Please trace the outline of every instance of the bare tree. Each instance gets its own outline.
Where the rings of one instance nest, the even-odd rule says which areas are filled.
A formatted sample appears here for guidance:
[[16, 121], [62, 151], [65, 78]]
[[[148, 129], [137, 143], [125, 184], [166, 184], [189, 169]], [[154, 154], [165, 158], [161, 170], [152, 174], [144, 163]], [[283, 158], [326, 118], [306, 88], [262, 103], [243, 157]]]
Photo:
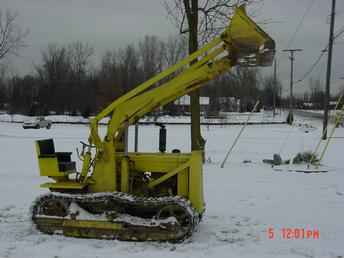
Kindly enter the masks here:
[[[141, 76], [139, 70], [139, 62], [138, 53], [134, 46], [133, 45], [129, 45], [124, 49], [120, 49], [118, 53], [120, 58], [119, 67], [120, 72], [119, 76], [120, 81], [120, 85], [122, 88], [122, 93], [126, 93], [129, 90], [135, 87], [140, 82], [141, 78], [140, 79]], [[147, 63], [145, 68], [148, 69], [146, 70], [151, 69], [150, 62]], [[144, 53], [149, 56], [150, 56], [150, 51], [148, 50], [146, 51], [149, 53]]]
[[164, 43], [165, 47], [164, 56], [164, 60], [167, 66], [169, 67], [175, 64], [184, 57], [186, 56], [187, 50], [187, 44], [186, 37], [182, 36], [174, 36], [170, 35], [167, 39], [166, 43]]
[[276, 81], [274, 77], [275, 76], [269, 75], [266, 76], [261, 78], [260, 82], [261, 86], [261, 95], [262, 103], [265, 107], [272, 108], [274, 104], [274, 97], [277, 103], [277, 106], [280, 101], [280, 97], [278, 95], [282, 86], [281, 82], [277, 77]]
[[118, 64], [119, 60], [117, 53], [117, 51], [113, 51], [107, 50], [104, 54], [101, 61], [100, 68], [98, 75], [99, 79], [98, 78], [98, 83], [96, 89], [96, 105], [98, 110], [103, 108], [107, 104], [109, 103], [119, 95], [117, 92], [119, 72]]
[[0, 62], [0, 81], [5, 79], [6, 77], [7, 74], [8, 76], [9, 69], [8, 64], [4, 62]]
[[202, 43], [206, 42], [214, 36], [223, 31], [223, 30], [228, 24], [233, 14], [235, 7], [244, 4], [257, 7], [252, 10], [253, 17], [263, 1], [264, 0], [164, 0], [164, 6], [169, 16], [178, 29], [180, 34], [191, 34], [196, 40], [195, 32], [199, 37], [199, 38]]
[[143, 75], [142, 69], [140, 65], [140, 56], [139, 52], [134, 45], [130, 44], [124, 48], [117, 50], [108, 51], [104, 54], [102, 58], [101, 65], [99, 73], [99, 84], [97, 87], [97, 103], [98, 108], [102, 107], [106, 104], [111, 102], [114, 99], [122, 95], [142, 81]]
[[6, 76], [7, 70], [5, 65], [0, 63], [0, 109], [2, 109], [5, 102], [6, 101], [7, 93]]
[[53, 86], [67, 80], [71, 73], [71, 58], [66, 47], [64, 46], [60, 46], [57, 44], [49, 44], [46, 50], [42, 51], [42, 64], [36, 67], [37, 72], [42, 79], [48, 81]]
[[139, 42], [139, 50], [141, 57], [142, 66], [144, 74], [144, 79], [146, 80], [150, 78], [162, 70], [163, 62], [163, 58], [161, 58], [165, 49], [164, 50], [164, 45], [160, 39], [159, 41], [159, 38], [155, 36], [145, 36], [144, 40]]
[[19, 49], [25, 46], [24, 40], [28, 33], [28, 31], [23, 31], [19, 25], [16, 22], [18, 15], [18, 13], [7, 10], [4, 13], [0, 8], [0, 60], [4, 58], [10, 54], [17, 54]]
[[71, 61], [71, 69], [73, 74], [78, 81], [81, 81], [82, 78], [84, 78], [87, 72], [88, 67], [90, 64], [90, 59], [94, 53], [94, 49], [87, 43], [82, 43], [81, 41], [77, 41], [68, 45], [68, 51]]
[[55, 109], [61, 112], [70, 107], [69, 103], [71, 103], [71, 95], [67, 93], [70, 85], [71, 73], [71, 58], [68, 52], [67, 47], [56, 44], [49, 44], [47, 48], [42, 51], [42, 59], [41, 63], [36, 67], [36, 71], [41, 82], [44, 87], [42, 87], [40, 92], [42, 103], [39, 103], [46, 109]]
[[109, 79], [112, 78], [113, 80], [117, 77], [118, 71], [118, 64], [119, 60], [117, 53], [117, 51], [113, 51], [107, 50], [102, 57], [100, 71], [100, 76], [105, 79]]
[[316, 109], [323, 109], [323, 101], [325, 92], [324, 91], [324, 87], [320, 79], [318, 78], [319, 79], [310, 78], [309, 82], [309, 86], [311, 91], [311, 94], [310, 99], [313, 105]]

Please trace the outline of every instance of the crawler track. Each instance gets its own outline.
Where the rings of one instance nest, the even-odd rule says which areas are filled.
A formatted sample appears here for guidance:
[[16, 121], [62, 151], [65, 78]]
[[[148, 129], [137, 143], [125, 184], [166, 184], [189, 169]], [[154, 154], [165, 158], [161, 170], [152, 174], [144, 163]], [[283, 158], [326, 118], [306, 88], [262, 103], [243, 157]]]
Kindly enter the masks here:
[[85, 238], [116, 239], [130, 241], [181, 241], [190, 236], [198, 223], [200, 216], [191, 206], [190, 202], [180, 197], [142, 198], [119, 192], [112, 193], [80, 194], [70, 194], [50, 193], [37, 198], [32, 207], [32, 220], [38, 230], [44, 233], [51, 234], [61, 234], [68, 236]]

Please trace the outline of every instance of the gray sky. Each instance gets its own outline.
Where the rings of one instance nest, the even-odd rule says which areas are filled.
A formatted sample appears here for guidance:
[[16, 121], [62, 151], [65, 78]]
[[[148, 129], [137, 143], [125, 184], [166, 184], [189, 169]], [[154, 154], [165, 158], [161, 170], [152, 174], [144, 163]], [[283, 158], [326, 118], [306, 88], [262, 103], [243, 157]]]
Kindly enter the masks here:
[[[30, 33], [26, 39], [28, 46], [20, 52], [20, 57], [12, 58], [12, 63], [16, 72], [23, 74], [33, 71], [33, 64], [40, 63], [40, 51], [50, 43], [68, 43], [78, 40], [90, 43], [95, 49], [96, 57], [100, 57], [106, 50], [124, 46], [129, 43], [134, 43], [146, 35], [155, 35], [164, 38], [171, 34], [176, 34], [177, 30], [167, 18], [166, 13], [162, 4], [163, 0], [128, 0], [122, 1], [114, 0], [0, 0], [0, 9], [8, 8], [18, 11], [20, 15], [18, 21], [24, 28], [28, 28]], [[329, 19], [331, 0], [315, 0], [313, 7], [309, 11], [303, 24], [291, 45], [288, 43], [307, 8], [313, 0], [266, 0], [259, 8], [257, 20], [260, 21], [270, 19], [274, 22], [261, 26], [276, 40], [278, 51], [287, 48], [303, 48], [305, 52], [297, 53], [295, 67], [295, 80], [299, 79], [310, 67], [327, 43], [329, 35]], [[332, 78], [335, 89], [344, 84], [344, 80], [338, 79], [344, 76], [344, 35], [337, 40], [334, 50], [333, 74]], [[287, 54], [279, 52], [278, 56], [279, 64], [279, 75], [283, 82], [284, 93], [288, 93], [290, 66]], [[344, 0], [337, 0], [336, 30], [344, 28]], [[313, 78], [324, 79], [326, 71], [326, 55], [312, 74]], [[296, 92], [302, 92], [307, 86], [309, 77], [303, 82], [295, 87]], [[269, 73], [272, 69], [266, 68], [264, 73]]]

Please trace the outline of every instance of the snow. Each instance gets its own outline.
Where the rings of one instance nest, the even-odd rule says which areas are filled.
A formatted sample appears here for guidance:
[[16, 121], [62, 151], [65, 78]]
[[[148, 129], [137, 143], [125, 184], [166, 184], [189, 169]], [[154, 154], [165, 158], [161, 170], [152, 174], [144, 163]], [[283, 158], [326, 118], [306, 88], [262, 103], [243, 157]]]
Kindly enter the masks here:
[[[300, 151], [314, 150], [321, 133], [321, 121], [301, 119], [298, 123], [310, 125], [317, 128], [306, 133], [302, 126], [290, 127], [286, 125], [256, 125], [247, 127], [230, 156], [223, 170], [219, 167], [241, 126], [202, 126], [202, 132], [207, 140], [206, 151], [207, 162], [204, 166], [204, 188], [207, 207], [203, 219], [194, 235], [186, 241], [180, 244], [160, 243], [142, 243], [70, 238], [58, 235], [45, 235], [38, 232], [31, 225], [29, 212], [32, 201], [38, 196], [47, 192], [38, 186], [48, 180], [39, 176], [34, 144], [35, 139], [54, 138], [56, 151], [73, 151], [72, 159], [77, 160], [75, 148], [80, 146], [79, 141], [88, 139], [88, 125], [55, 125], [49, 130], [23, 130], [20, 123], [0, 123], [0, 144], [1, 148], [0, 163], [0, 257], [20, 258], [25, 257], [43, 258], [96, 257], [193, 257], [245, 257], [292, 258], [302, 257], [335, 258], [344, 257], [344, 225], [343, 221], [344, 207], [344, 168], [342, 160], [343, 139], [337, 138], [332, 140], [322, 163], [329, 169], [328, 173], [307, 174], [303, 173], [276, 171], [271, 166], [262, 163], [262, 159], [271, 158], [274, 153], [280, 153], [283, 159], [288, 159]], [[168, 126], [168, 151], [177, 148], [189, 152], [190, 127], [185, 125]], [[140, 126], [139, 135], [139, 151], [157, 151], [159, 128], [152, 126]], [[298, 239], [290, 240], [282, 239], [278, 231], [283, 228], [301, 228], [320, 231], [320, 239]], [[274, 239], [269, 239], [267, 232], [269, 228], [273, 229], [276, 235]], [[344, 128], [337, 128], [336, 137], [344, 137]], [[133, 150], [133, 128], [130, 128], [130, 150]], [[251, 163], [242, 163], [248, 159]], [[78, 162], [79, 170], [82, 163]]]
[[[220, 115], [225, 118], [218, 119], [201, 117], [201, 123], [220, 123], [241, 122], [245, 122], [250, 115], [250, 121], [255, 122], [269, 122], [273, 121], [278, 122], [284, 121], [277, 117], [273, 118], [271, 112], [266, 112], [262, 111], [262, 112], [252, 114], [248, 112], [244, 113], [230, 112], [220, 112]], [[147, 116], [141, 119], [140, 118], [140, 122], [146, 122], [175, 123], [190, 123], [190, 116], [170, 116], [166, 115], [164, 116], [155, 117], [153, 116]], [[56, 123], [79, 124], [85, 124], [89, 123], [89, 119], [78, 116], [56, 115], [49, 115], [44, 117]], [[14, 115], [6, 114], [0, 114], [0, 122], [12, 122], [21, 123], [24, 121], [33, 119], [33, 117], [23, 115], [13, 114]], [[102, 124], [106, 124], [110, 120], [106, 117], [99, 122]], [[90, 117], [91, 120], [94, 117]]]
[[[324, 115], [324, 111], [322, 110], [295, 110], [295, 114], [302, 116], [311, 117], [319, 119], [322, 119]], [[329, 110], [329, 119], [334, 120], [335, 116], [336, 113], [341, 111], [338, 110], [336, 111], [334, 110]]]
[[[81, 116], [76, 116], [58, 115], [49, 115], [44, 117], [54, 122], [63, 123], [87, 123], [89, 119], [84, 118]], [[11, 115], [9, 114], [0, 114], [0, 121], [3, 122], [12, 122], [21, 123], [28, 120], [34, 120], [34, 117], [16, 114]]]

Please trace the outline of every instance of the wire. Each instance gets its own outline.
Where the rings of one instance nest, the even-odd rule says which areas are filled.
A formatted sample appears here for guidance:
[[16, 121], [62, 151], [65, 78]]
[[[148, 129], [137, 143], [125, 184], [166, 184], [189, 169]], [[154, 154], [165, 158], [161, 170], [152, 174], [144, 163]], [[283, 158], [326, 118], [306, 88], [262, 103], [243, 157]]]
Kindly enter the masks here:
[[337, 30], [339, 31], [335, 33], [334, 40], [341, 36], [344, 32], [344, 26], [342, 26], [341, 29]]
[[[313, 71], [315, 68], [319, 63], [326, 52], [327, 52], [328, 48], [328, 43], [325, 48], [321, 51], [321, 53], [314, 63], [313, 63], [311, 67], [302, 77], [302, 78], [296, 81], [295, 84], [297, 84], [304, 81]], [[344, 26], [342, 26], [341, 29], [340, 29], [336, 32], [334, 36], [334, 40], [335, 40], [343, 34], [344, 34]]]
[[311, 0], [310, 4], [307, 7], [303, 15], [294, 32], [292, 36], [288, 42], [287, 47], [285, 48], [289, 48], [290, 46], [294, 41], [297, 34], [300, 30], [301, 29], [303, 24], [305, 20], [305, 19], [312, 8], [315, 2], [315, 0]]
[[[315, 2], [315, 0], [311, 0], [310, 4], [307, 7], [301, 19], [296, 27], [295, 31], [294, 32], [288, 42], [285, 48], [286, 49], [290, 48], [290, 46], [294, 41], [298, 32], [299, 32], [303, 25], [306, 18], [313, 6]], [[279, 55], [278, 53], [278, 57], [279, 59]], [[276, 57], [277, 59], [277, 56]]]
[[296, 81], [295, 84], [301, 83], [302, 82], [312, 73], [315, 68], [319, 63], [327, 50], [327, 48], [323, 49], [320, 55], [312, 65], [310, 69], [304, 74], [302, 78]]

